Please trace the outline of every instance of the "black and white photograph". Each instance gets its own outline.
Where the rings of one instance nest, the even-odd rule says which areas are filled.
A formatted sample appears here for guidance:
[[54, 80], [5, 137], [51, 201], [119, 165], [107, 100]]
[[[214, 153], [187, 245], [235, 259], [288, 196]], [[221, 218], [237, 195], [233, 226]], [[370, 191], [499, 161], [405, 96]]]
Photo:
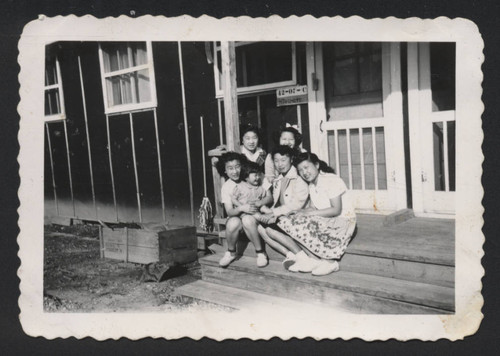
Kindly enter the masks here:
[[[20, 255], [21, 259], [21, 322], [34, 336], [155, 337], [265, 338], [298, 336], [419, 339], [458, 338], [475, 332], [481, 320], [481, 193], [481, 39], [476, 27], [469, 20], [325, 19], [246, 19], [178, 18], [100, 19], [75, 17], [64, 19], [41, 18], [28, 28], [20, 43], [21, 121]], [[27, 237], [30, 229], [39, 233], [41, 240], [32, 244]], [[22, 224], [36, 215], [38, 223]], [[454, 321], [466, 318], [467, 327]], [[102, 321], [100, 331], [90, 326]], [[167, 328], [174, 319], [178, 329]], [[188, 326], [199, 319], [199, 327]]]

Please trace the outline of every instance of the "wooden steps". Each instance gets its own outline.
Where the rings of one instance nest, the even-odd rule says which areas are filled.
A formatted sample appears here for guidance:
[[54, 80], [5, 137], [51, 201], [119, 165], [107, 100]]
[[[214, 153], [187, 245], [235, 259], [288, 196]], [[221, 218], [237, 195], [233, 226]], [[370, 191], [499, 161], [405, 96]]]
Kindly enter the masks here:
[[303, 310], [307, 308], [308, 312], [316, 312], [323, 313], [327, 311], [325, 307], [319, 306], [312, 306], [309, 304], [288, 299], [254, 292], [199, 280], [195, 282], [184, 285], [176, 289], [176, 294], [186, 296], [231, 308], [237, 310], [246, 310], [250, 311], [265, 310], [269, 310], [287, 312], [294, 314], [299, 310]]
[[[226, 250], [224, 237], [222, 239], [223, 245], [212, 245], [208, 248], [217, 254], [201, 258], [203, 287], [212, 290], [228, 287], [234, 289], [225, 291], [236, 295], [226, 297], [230, 299], [245, 291], [258, 294], [247, 298], [266, 298], [270, 296], [334, 307], [338, 310], [357, 313], [422, 314], [441, 314], [454, 313], [454, 272], [455, 228], [453, 220], [415, 218], [390, 226], [383, 226], [384, 216], [362, 215], [358, 218], [357, 232], [340, 262], [340, 271], [327, 276], [315, 277], [310, 274], [291, 273], [283, 269], [281, 262], [284, 257], [268, 247], [266, 251], [270, 259], [270, 265], [264, 268], [256, 268], [254, 247], [244, 238], [238, 243], [238, 250], [242, 257], [225, 269], [218, 267], [218, 261]], [[216, 291], [208, 292], [215, 300]], [[204, 299], [203, 294], [197, 293], [199, 299]]]
[[217, 254], [200, 258], [203, 280], [207, 282], [274, 296], [300, 301], [304, 301], [337, 307], [350, 312], [366, 313], [417, 314], [442, 314], [452, 313], [454, 309], [454, 292], [453, 288], [345, 271], [340, 271], [327, 276], [315, 277], [310, 274], [292, 273], [284, 270], [280, 262], [271, 260], [268, 266], [264, 268], [257, 268], [254, 258], [243, 256], [225, 269], [219, 267], [218, 262], [221, 256]]

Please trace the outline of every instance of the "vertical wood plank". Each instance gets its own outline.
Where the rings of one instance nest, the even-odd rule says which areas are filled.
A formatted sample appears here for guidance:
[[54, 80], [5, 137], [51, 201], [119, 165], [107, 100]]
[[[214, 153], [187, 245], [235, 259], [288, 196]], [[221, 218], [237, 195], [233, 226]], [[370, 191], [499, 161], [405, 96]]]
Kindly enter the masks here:
[[52, 183], [54, 195], [56, 214], [59, 215], [59, 209], [57, 196], [56, 187], [55, 177], [54, 168], [54, 163], [53, 158], [52, 147], [49, 130], [48, 123], [45, 123], [46, 132], [47, 136], [48, 147], [50, 160], [51, 169]]
[[93, 201], [93, 205], [95, 213], [95, 218], [98, 219], [98, 212], [96, 202], [95, 188], [93, 170], [91, 150], [90, 137], [87, 112], [85, 90], [83, 80], [83, 74], [80, 54], [78, 57], [78, 63], [80, 84], [81, 88], [82, 102], [84, 118], [86, 132], [86, 136], [89, 165], [89, 171], [91, 183], [91, 189]]
[[233, 151], [240, 152], [239, 137], [239, 121], [238, 110], [237, 93], [236, 70], [236, 63], [235, 46], [234, 42], [226, 41], [221, 41], [221, 48], [222, 69], [223, 77], [224, 108], [225, 118], [226, 145], [228, 150]]
[[114, 207], [115, 211], [116, 221], [118, 221], [118, 213], [116, 195], [116, 191], [114, 177], [113, 166], [112, 162], [111, 143], [110, 130], [109, 119], [109, 115], [106, 115], [106, 119], [107, 139], [107, 143], [109, 164], [111, 179], [113, 197]]
[[67, 157], [68, 173], [70, 190], [73, 213], [73, 216], [76, 217], [76, 213], [74, 197], [73, 186], [72, 176], [71, 163], [69, 147], [68, 135], [66, 119], [65, 121], [64, 119], [63, 123], [65, 139]]

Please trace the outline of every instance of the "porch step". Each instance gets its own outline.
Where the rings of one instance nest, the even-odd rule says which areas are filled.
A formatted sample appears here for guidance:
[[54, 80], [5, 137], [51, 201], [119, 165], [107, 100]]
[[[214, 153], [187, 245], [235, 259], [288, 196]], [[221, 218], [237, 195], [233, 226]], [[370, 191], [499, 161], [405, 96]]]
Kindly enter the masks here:
[[[369, 229], [366, 227], [359, 227], [357, 233], [348, 246], [345, 254], [352, 254], [368, 256], [373, 256], [408, 261], [420, 262], [453, 267], [455, 265], [454, 256], [454, 235], [450, 238], [442, 234], [437, 233], [432, 235], [417, 235], [393, 231], [389, 228], [382, 228], [374, 227]], [[282, 259], [283, 257], [278, 253], [266, 246], [266, 250], [272, 259]], [[243, 250], [253, 250], [253, 246], [248, 246], [248, 239], [242, 239], [241, 245]], [[225, 245], [225, 232], [224, 230], [218, 233]]]
[[[395, 253], [390, 257], [379, 257], [384, 254], [371, 253], [373, 250], [352, 249], [349, 246], [347, 251], [340, 261], [341, 270], [346, 271], [395, 278], [447, 287], [454, 287], [454, 266], [449, 266], [426, 262], [414, 261], [408, 256], [404, 255], [406, 249], [398, 255]], [[237, 250], [239, 254], [253, 258], [256, 257], [255, 248], [245, 239], [241, 239], [237, 246]], [[268, 246], [266, 246], [266, 252], [270, 260], [281, 262], [285, 257]], [[223, 246], [217, 245], [212, 245], [208, 248], [215, 252], [221, 254], [228, 249], [224, 238]], [[405, 259], [396, 258], [401, 257]]]
[[179, 287], [175, 291], [176, 294], [185, 296], [209, 302], [238, 310], [264, 310], [268, 309], [284, 311], [294, 313], [305, 308], [310, 312], [312, 307], [316, 312], [325, 312], [326, 307], [316, 306], [311, 306], [303, 302], [294, 301], [289, 299], [254, 292], [199, 280]]
[[264, 268], [256, 267], [254, 258], [243, 256], [225, 269], [219, 267], [218, 262], [221, 256], [218, 254], [205, 257], [199, 260], [202, 267], [202, 279], [208, 282], [294, 300], [334, 306], [350, 312], [368, 313], [415, 314], [442, 314], [452, 313], [454, 309], [454, 289], [446, 287], [365, 274], [350, 272], [342, 270], [327, 276], [315, 277], [309, 274], [292, 273], [284, 270], [280, 262], [271, 260], [268, 266]]

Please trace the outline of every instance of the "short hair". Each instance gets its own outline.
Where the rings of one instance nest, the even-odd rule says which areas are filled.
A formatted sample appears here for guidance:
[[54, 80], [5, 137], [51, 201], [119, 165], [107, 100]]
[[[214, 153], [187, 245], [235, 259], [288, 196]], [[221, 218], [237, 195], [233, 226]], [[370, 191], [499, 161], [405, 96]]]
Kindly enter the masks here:
[[290, 157], [293, 160], [296, 154], [296, 150], [295, 150], [287, 145], [279, 145], [275, 147], [274, 148], [272, 152], [272, 160], [276, 154], [279, 154], [283, 156], [286, 155]]
[[243, 165], [247, 160], [246, 156], [242, 154], [237, 153], [237, 152], [230, 151], [223, 154], [219, 157], [219, 159], [216, 164], [216, 168], [220, 176], [222, 176], [227, 179], [228, 178], [225, 172], [225, 167], [226, 163], [232, 161], [237, 160]]
[[243, 180], [247, 178], [251, 173], [263, 173], [262, 168], [261, 166], [256, 163], [251, 161], [248, 161], [243, 164], [242, 165], [240, 175], [240, 179]]
[[293, 127], [289, 126], [282, 129], [278, 132], [275, 132], [274, 136], [273, 138], [276, 145], [280, 145], [280, 138], [282, 133], [285, 132], [289, 132], [293, 134], [294, 135], [295, 143], [295, 147], [299, 147], [302, 142], [302, 134], [297, 130]]
[[260, 132], [258, 128], [252, 125], [242, 125], [240, 128], [240, 142], [244, 141], [243, 140], [243, 136], [247, 133], [250, 132], [254, 132], [257, 136], [260, 142]]

